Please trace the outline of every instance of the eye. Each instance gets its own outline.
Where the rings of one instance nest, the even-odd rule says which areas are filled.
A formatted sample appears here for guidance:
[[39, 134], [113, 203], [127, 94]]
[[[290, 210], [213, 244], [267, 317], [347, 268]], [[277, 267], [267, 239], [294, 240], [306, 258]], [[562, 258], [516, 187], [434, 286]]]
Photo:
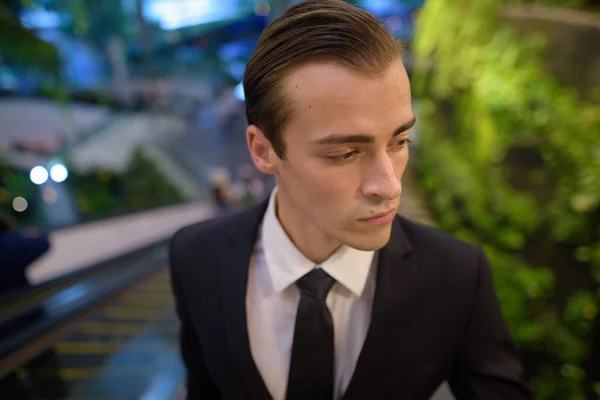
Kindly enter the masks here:
[[334, 162], [342, 162], [351, 160], [358, 152], [356, 151], [351, 151], [345, 153], [341, 155], [333, 156], [327, 156], [328, 159]]
[[394, 145], [400, 148], [402, 148], [406, 146], [408, 144], [413, 142], [410, 139], [406, 138], [402, 138], [398, 140]]

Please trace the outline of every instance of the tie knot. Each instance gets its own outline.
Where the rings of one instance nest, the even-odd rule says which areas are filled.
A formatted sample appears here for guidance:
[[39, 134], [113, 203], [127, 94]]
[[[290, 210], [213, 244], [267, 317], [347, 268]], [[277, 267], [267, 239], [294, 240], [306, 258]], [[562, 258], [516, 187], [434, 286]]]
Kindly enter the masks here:
[[296, 284], [302, 292], [318, 299], [319, 300], [324, 301], [336, 280], [324, 271], [324, 270], [320, 269], [314, 269], [299, 279]]

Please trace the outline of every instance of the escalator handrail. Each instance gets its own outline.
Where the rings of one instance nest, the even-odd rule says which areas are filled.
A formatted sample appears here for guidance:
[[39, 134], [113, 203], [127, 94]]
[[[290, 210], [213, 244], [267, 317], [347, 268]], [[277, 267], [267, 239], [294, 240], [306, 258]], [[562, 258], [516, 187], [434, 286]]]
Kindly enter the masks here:
[[[120, 279], [112, 281], [100, 290], [88, 293], [80, 299], [65, 307], [53, 315], [48, 314], [33, 323], [21, 332], [0, 339], [0, 378], [6, 374], [19, 367], [22, 363], [18, 365], [7, 365], [2, 360], [18, 351], [40, 337], [70, 322], [80, 315], [85, 314], [131, 285], [165, 265], [167, 259], [165, 241], [161, 241], [127, 254], [135, 253], [140, 254], [146, 251], [159, 250], [163, 245], [163, 252], [139, 265]], [[112, 264], [126, 258], [126, 253], [111, 259]], [[99, 268], [106, 267], [108, 261], [104, 261], [98, 265], [91, 266], [90, 268]], [[43, 352], [45, 348], [36, 349], [37, 354]], [[74, 276], [85, 277], [78, 272]], [[44, 299], [46, 300], [57, 293], [54, 293]], [[37, 306], [44, 306], [43, 302]], [[65, 279], [61, 277], [59, 280]]]
[[[107, 258], [101, 261], [88, 264], [76, 269], [71, 272], [62, 275], [39, 284], [12, 291], [4, 295], [0, 296], [0, 310], [2, 309], [2, 305], [11, 302], [17, 302], [21, 299], [28, 297], [34, 292], [44, 290], [48, 288], [59, 286], [71, 282], [79, 282], [92, 274], [100, 272], [109, 266], [122, 263], [125, 259], [146, 253], [152, 249], [168, 243], [168, 240], [162, 239], [129, 251], [122, 252]], [[31, 307], [37, 307], [41, 306], [45, 299], [34, 305]]]

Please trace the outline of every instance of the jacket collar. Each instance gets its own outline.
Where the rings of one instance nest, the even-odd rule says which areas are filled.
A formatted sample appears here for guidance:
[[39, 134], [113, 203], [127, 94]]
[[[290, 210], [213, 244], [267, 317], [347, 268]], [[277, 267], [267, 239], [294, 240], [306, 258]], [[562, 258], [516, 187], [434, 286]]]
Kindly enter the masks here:
[[[235, 366], [238, 376], [242, 379], [253, 398], [271, 398], [252, 357], [247, 327], [245, 302], [249, 264], [259, 232], [260, 226], [268, 205], [267, 200], [225, 220], [228, 241], [220, 253], [222, 257], [220, 266], [222, 302], [225, 329], [230, 351], [230, 357]], [[393, 222], [390, 241], [380, 250], [377, 273], [376, 292], [372, 308], [372, 318], [368, 333], [352, 379], [346, 392], [347, 395], [364, 390], [362, 386], [377, 367], [381, 352], [377, 350], [389, 340], [389, 331], [386, 327], [390, 320], [402, 320], [409, 311], [415, 296], [418, 276], [416, 266], [407, 259], [413, 248], [403, 228], [404, 220], [397, 216]]]

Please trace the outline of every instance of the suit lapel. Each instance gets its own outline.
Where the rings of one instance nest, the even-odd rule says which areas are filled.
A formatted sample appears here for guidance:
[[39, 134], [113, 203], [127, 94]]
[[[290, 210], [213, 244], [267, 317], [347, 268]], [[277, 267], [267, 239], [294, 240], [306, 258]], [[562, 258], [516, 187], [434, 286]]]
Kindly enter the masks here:
[[391, 236], [387, 245], [380, 250], [377, 267], [376, 290], [372, 307], [371, 323], [352, 378], [344, 397], [356, 398], [353, 393], [363, 393], [373, 376], [379, 374], [378, 368], [382, 368], [382, 355], [390, 350], [384, 347], [389, 343], [398, 343], [399, 338], [390, 337], [395, 333], [393, 327], [401, 323], [409, 311], [416, 292], [418, 274], [416, 266], [406, 257], [412, 251], [412, 247], [403, 229], [401, 219], [397, 216], [393, 223]]
[[222, 253], [223, 257], [223, 264], [220, 269], [221, 275], [223, 313], [228, 344], [231, 354], [230, 358], [235, 366], [239, 377], [243, 380], [252, 398], [269, 399], [270, 395], [252, 357], [247, 327], [245, 299], [246, 295], [249, 263], [253, 252], [259, 227], [267, 206], [267, 201], [236, 216], [235, 221], [230, 219], [231, 225], [228, 230], [229, 236]]
[[[409, 311], [416, 291], [418, 275], [416, 265], [406, 258], [413, 249], [403, 230], [401, 219], [397, 217], [393, 223], [390, 241], [379, 253], [376, 282], [376, 291], [372, 307], [372, 314], [370, 326], [352, 378], [344, 396], [346, 398], [355, 398], [355, 394], [368, 392], [369, 378], [378, 373], [377, 369], [381, 364], [381, 356], [386, 350], [384, 346], [392, 341], [397, 343], [397, 338], [387, 338], [394, 333], [391, 325], [401, 323], [405, 316]], [[243, 381], [252, 398], [267, 399], [271, 397], [252, 357], [247, 327], [245, 299], [246, 295], [249, 264], [256, 241], [259, 227], [267, 207], [267, 201], [239, 215], [235, 220], [230, 220], [228, 241], [224, 245], [222, 263], [220, 270], [222, 290], [222, 303], [226, 334], [232, 361], [239, 376]]]

